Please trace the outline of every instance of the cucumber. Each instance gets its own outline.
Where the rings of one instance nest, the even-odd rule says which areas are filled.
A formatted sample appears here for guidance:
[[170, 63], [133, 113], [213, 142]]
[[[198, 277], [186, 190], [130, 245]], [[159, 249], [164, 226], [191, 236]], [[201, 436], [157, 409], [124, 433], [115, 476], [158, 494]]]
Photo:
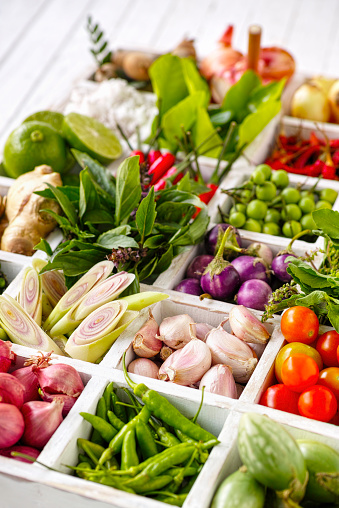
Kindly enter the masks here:
[[310, 440], [296, 440], [304, 457], [309, 474], [309, 480], [306, 489], [305, 500], [311, 500], [320, 503], [328, 503], [339, 502], [339, 453], [330, 447], [322, 443]]
[[308, 478], [308, 474], [303, 456], [294, 438], [280, 425], [263, 415], [252, 413], [247, 413], [242, 416], [239, 426], [238, 441], [238, 448], [241, 459], [246, 466], [250, 474], [259, 482], [267, 487], [279, 492], [279, 496], [297, 502], [303, 498]]
[[265, 488], [252, 477], [249, 473], [238, 470], [223, 481], [219, 487], [213, 499], [211, 508], [263, 508], [265, 501]]

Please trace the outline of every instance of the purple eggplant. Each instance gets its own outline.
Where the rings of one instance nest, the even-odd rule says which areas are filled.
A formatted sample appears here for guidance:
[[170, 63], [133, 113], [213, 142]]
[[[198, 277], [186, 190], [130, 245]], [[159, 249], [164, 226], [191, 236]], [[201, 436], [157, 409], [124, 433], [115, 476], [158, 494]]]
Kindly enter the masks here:
[[213, 261], [209, 264], [201, 278], [200, 281], [201, 286], [204, 292], [219, 300], [228, 300], [233, 298], [240, 285], [240, 278], [238, 273], [232, 264], [224, 260], [223, 255], [226, 242], [234, 229], [235, 228], [229, 227], [224, 234], [216, 255]]
[[246, 307], [254, 309], [263, 311], [268, 303], [268, 301], [272, 293], [270, 286], [264, 281], [256, 279], [252, 279], [247, 281], [242, 284], [238, 292], [237, 297], [237, 303]]
[[295, 254], [291, 253], [283, 253], [279, 254], [273, 259], [271, 267], [274, 274], [279, 280], [285, 283], [289, 282], [292, 280], [292, 276], [288, 273], [287, 272], [287, 268], [289, 264], [290, 263], [285, 261], [289, 256], [297, 257]]
[[201, 288], [199, 280], [198, 280], [194, 278], [186, 278], [188, 279], [183, 279], [174, 289], [174, 290], [188, 294], [197, 295], [195, 296], [200, 296], [203, 292]]
[[200, 278], [210, 262], [213, 261], [214, 257], [213, 255], [201, 255], [194, 258], [188, 267], [186, 274], [186, 277], [189, 279], [193, 278], [194, 279], [200, 280]]
[[268, 283], [269, 281], [269, 277], [267, 272], [267, 268], [263, 260], [257, 257], [245, 255], [244, 256], [240, 256], [233, 260], [231, 263], [235, 268], [239, 274], [241, 283], [253, 279], [257, 279], [262, 280]]
[[[230, 225], [226, 223], [220, 223], [210, 230], [205, 237], [205, 249], [208, 254], [215, 255], [217, 248], [220, 243], [222, 238], [223, 232], [225, 232]], [[236, 242], [240, 248], [242, 245], [241, 239], [238, 233], [237, 229], [234, 228], [236, 241]]]

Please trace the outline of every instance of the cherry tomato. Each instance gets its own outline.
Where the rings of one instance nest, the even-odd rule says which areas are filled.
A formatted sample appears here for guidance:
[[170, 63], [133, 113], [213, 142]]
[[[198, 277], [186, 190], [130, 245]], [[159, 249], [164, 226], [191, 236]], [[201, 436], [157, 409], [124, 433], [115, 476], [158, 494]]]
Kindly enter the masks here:
[[337, 409], [337, 401], [334, 394], [329, 388], [320, 385], [316, 385], [301, 393], [298, 404], [298, 408], [301, 415], [310, 418], [320, 421], [328, 422], [336, 415]]
[[329, 367], [339, 367], [339, 362], [337, 354], [337, 350], [339, 346], [339, 334], [335, 330], [331, 330], [319, 336], [318, 340], [316, 344], [316, 348], [320, 354], [325, 365]]
[[264, 392], [260, 399], [259, 404], [276, 409], [284, 411], [295, 414], [299, 414], [298, 407], [299, 394], [289, 389], [283, 384], [278, 384], [270, 387]]
[[282, 381], [281, 376], [281, 369], [282, 365], [287, 358], [295, 354], [304, 354], [312, 358], [317, 364], [320, 372], [323, 367], [323, 363], [320, 355], [317, 350], [309, 345], [304, 344], [299, 342], [292, 342], [294, 343], [287, 344], [280, 350], [276, 358], [275, 363], [275, 375], [279, 383], [283, 382]]
[[319, 321], [314, 311], [305, 307], [298, 306], [294, 307], [291, 307], [284, 312], [281, 319], [281, 331], [287, 342], [301, 342], [304, 344], [311, 344], [318, 335], [319, 327]]
[[339, 347], [338, 345], [337, 352], [337, 358], [339, 364]]
[[292, 391], [301, 392], [315, 384], [318, 380], [319, 374], [319, 369], [316, 362], [310, 357], [304, 354], [298, 353], [287, 358], [283, 363], [281, 369], [281, 375], [283, 383]]
[[325, 386], [331, 390], [334, 394], [336, 397], [338, 401], [339, 399], [339, 367], [330, 367], [325, 369], [320, 372], [319, 377], [318, 384], [324, 386]]

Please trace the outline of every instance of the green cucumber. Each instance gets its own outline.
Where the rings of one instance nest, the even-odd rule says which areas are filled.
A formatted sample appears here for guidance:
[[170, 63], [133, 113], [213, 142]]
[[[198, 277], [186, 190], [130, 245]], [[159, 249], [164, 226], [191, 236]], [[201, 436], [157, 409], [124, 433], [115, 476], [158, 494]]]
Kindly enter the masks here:
[[266, 486], [278, 492], [279, 496], [285, 499], [298, 502], [303, 498], [308, 478], [308, 474], [304, 458], [295, 440], [282, 426], [271, 420], [267, 416], [253, 413], [249, 413], [243, 415], [240, 421], [238, 439], [238, 448], [241, 459], [246, 466], [250, 474], [259, 482]]
[[305, 499], [321, 503], [326, 503], [339, 502], [339, 453], [330, 447], [322, 443], [310, 440], [296, 440], [304, 457], [309, 474], [309, 480], [306, 489]]
[[213, 499], [211, 508], [263, 508], [265, 500], [265, 488], [259, 483], [247, 472], [240, 470], [238, 470], [223, 481], [219, 487]]

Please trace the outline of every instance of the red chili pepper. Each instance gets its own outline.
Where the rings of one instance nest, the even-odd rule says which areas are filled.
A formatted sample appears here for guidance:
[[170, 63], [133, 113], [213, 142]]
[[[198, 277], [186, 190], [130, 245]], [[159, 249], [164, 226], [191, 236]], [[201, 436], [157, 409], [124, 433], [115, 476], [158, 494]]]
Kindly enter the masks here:
[[298, 158], [294, 165], [295, 168], [302, 168], [307, 165], [307, 163], [312, 156], [318, 156], [319, 154], [319, 145], [312, 145]]
[[330, 148], [338, 149], [339, 147], [339, 139], [331, 139], [330, 141], [329, 139], [329, 144]]
[[152, 178], [150, 185], [154, 185], [159, 179], [163, 177], [166, 172], [172, 167], [175, 161], [175, 156], [170, 153], [166, 153], [160, 157], [153, 163], [148, 171], [148, 175], [153, 177]]
[[212, 190], [206, 192], [199, 195], [200, 200], [206, 204], [208, 204], [216, 192], [218, 188], [218, 186], [214, 184], [207, 184], [207, 187]]
[[325, 142], [319, 138], [317, 136], [314, 132], [312, 132], [309, 139], [309, 142], [311, 146], [324, 145], [325, 145]]
[[145, 156], [143, 152], [138, 150], [133, 150], [130, 155], [133, 156], [139, 156], [139, 164], [143, 163], [144, 161], [145, 163]]
[[150, 150], [148, 154], [147, 160], [149, 165], [151, 166], [162, 154], [161, 153], [159, 150]]
[[339, 150], [336, 150], [332, 156], [332, 160], [334, 164], [335, 165], [339, 165]]
[[322, 173], [325, 164], [323, 161], [319, 160], [318, 159], [315, 163], [308, 166], [303, 167], [306, 171], [306, 175], [308, 176], [315, 177], [319, 177]]
[[332, 180], [336, 179], [336, 171], [335, 167], [325, 164], [324, 163], [321, 174], [324, 179], [328, 179]]
[[[178, 167], [174, 166], [168, 170], [164, 175], [154, 186], [154, 190], [157, 191], [162, 190], [166, 185], [166, 181], [177, 172], [177, 168]], [[173, 184], [175, 184], [183, 178], [184, 174], [180, 172], [174, 179]]]

